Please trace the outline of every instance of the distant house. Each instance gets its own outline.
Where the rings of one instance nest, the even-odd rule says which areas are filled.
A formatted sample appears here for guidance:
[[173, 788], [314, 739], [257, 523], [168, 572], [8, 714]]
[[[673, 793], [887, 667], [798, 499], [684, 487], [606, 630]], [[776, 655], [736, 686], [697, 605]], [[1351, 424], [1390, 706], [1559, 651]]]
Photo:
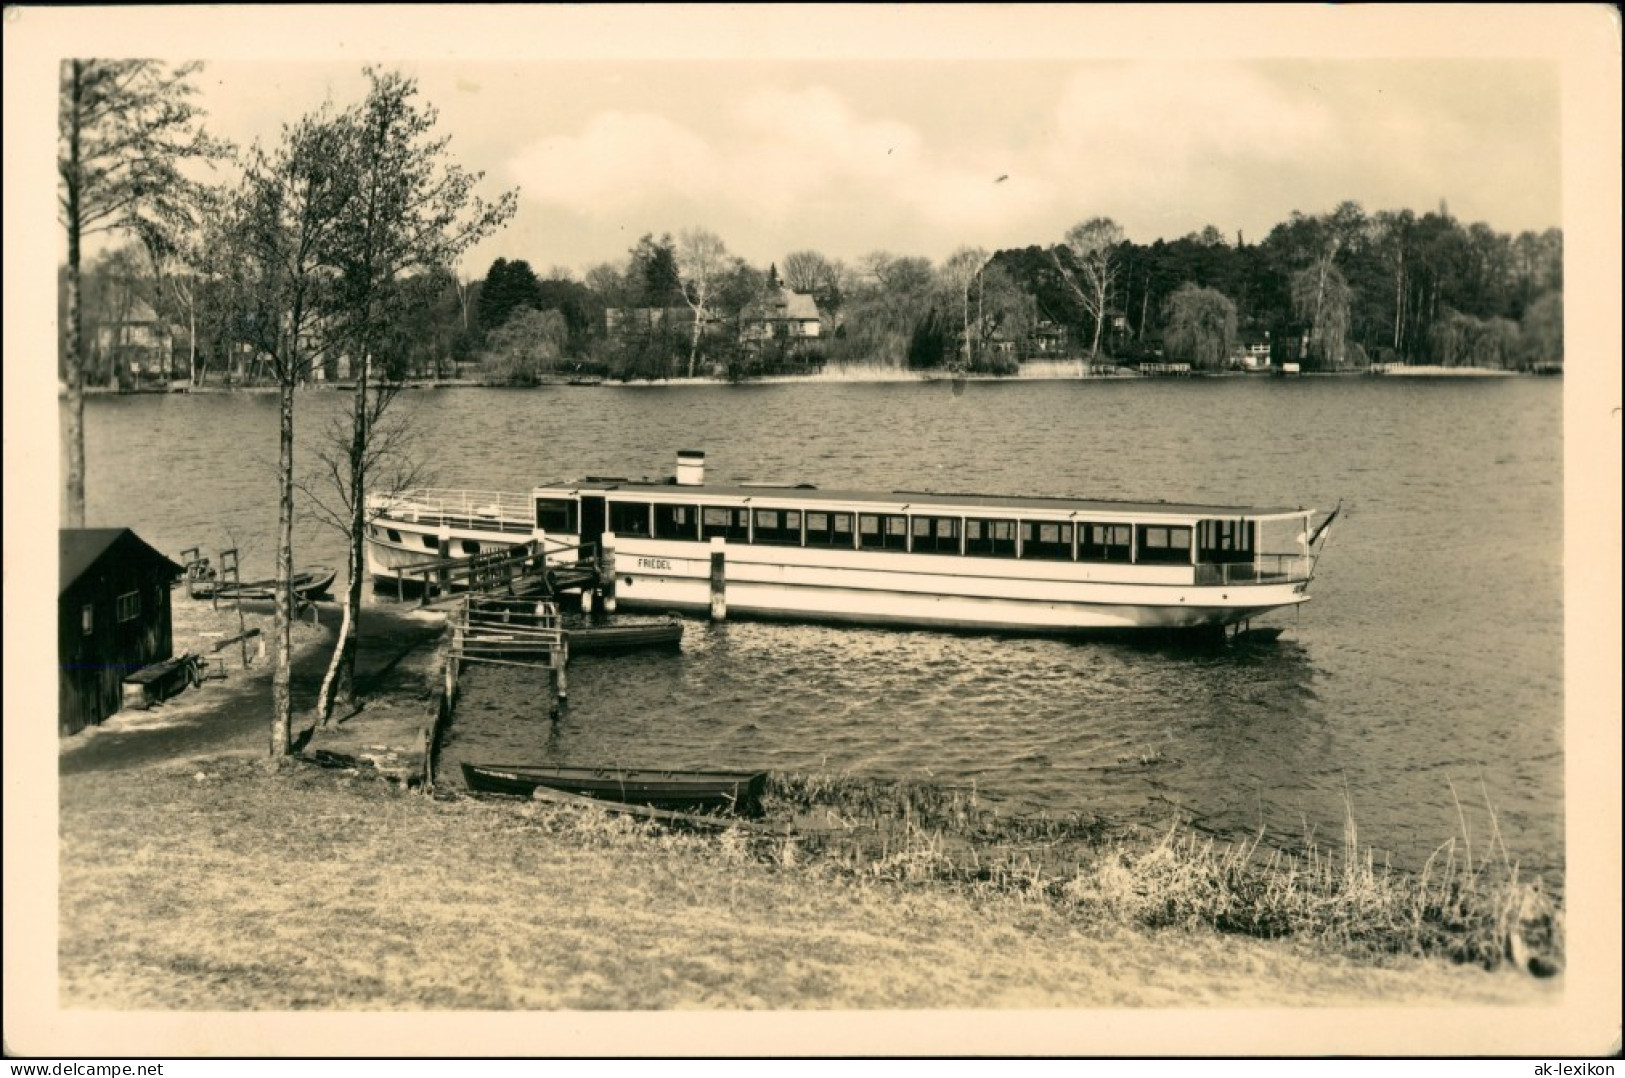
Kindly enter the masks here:
[[112, 371], [127, 370], [136, 381], [143, 377], [168, 379], [173, 372], [174, 330], [166, 321], [160, 318], [149, 304], [136, 298], [121, 318], [102, 321], [96, 328], [96, 345], [100, 354], [108, 359]]
[[59, 732], [65, 736], [99, 723], [120, 709], [123, 677], [143, 667], [173, 657], [170, 583], [184, 570], [126, 528], [95, 529], [64, 529], [59, 532], [60, 564], [58, 620], [59, 649]]
[[766, 288], [761, 296], [744, 307], [739, 315], [739, 338], [746, 344], [758, 344], [775, 340], [801, 341], [815, 339], [821, 335], [821, 316], [813, 295], [792, 291], [780, 281], [774, 265], [771, 269]]
[[1247, 338], [1238, 348], [1236, 354], [1237, 365], [1244, 371], [1265, 371], [1271, 368], [1271, 345], [1267, 335], [1262, 338]]
[[1046, 319], [1040, 319], [1036, 324], [1028, 336], [1028, 347], [1032, 355], [1055, 355], [1064, 353], [1067, 347], [1068, 337], [1066, 327]]

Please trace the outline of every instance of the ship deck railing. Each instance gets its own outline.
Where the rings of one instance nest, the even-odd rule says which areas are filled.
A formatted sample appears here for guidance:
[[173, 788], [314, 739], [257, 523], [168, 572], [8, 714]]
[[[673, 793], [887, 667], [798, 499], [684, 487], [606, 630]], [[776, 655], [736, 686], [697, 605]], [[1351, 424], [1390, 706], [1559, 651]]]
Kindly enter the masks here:
[[438, 526], [443, 525], [502, 532], [529, 533], [533, 530], [532, 508], [529, 496], [509, 492], [443, 488], [419, 488], [395, 494], [370, 498], [371, 508], [378, 513], [400, 521]]
[[1258, 554], [1253, 561], [1229, 563], [1200, 563], [1195, 566], [1195, 584], [1199, 586], [1269, 583], [1294, 583], [1311, 579], [1314, 559], [1295, 554]]

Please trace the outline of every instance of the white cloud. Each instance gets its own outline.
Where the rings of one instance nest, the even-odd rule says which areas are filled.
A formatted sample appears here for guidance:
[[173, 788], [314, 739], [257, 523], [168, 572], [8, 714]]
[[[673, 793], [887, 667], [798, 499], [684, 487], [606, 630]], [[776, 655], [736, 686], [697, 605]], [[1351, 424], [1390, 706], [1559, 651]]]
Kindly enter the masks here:
[[[630, 210], [703, 211], [706, 226], [728, 237], [730, 225], [767, 230], [798, 246], [846, 247], [850, 253], [887, 243], [855, 234], [858, 220], [881, 220], [915, 233], [935, 232], [955, 243], [999, 244], [1010, 225], [1053, 197], [1053, 184], [1029, 168], [1017, 183], [998, 182], [1009, 152], [968, 151], [947, 155], [931, 147], [919, 129], [894, 119], [860, 116], [844, 98], [824, 86], [791, 91], [766, 87], [743, 96], [704, 133], [649, 112], [598, 114], [577, 133], [548, 136], [515, 155], [509, 168], [527, 200], [567, 207], [590, 218], [622, 217]], [[673, 219], [672, 228], [691, 222]]]
[[1325, 145], [1332, 132], [1326, 111], [1315, 103], [1313, 91], [1291, 95], [1249, 66], [1235, 64], [1136, 64], [1105, 65], [1080, 71], [1069, 80], [1057, 104], [1054, 154], [1075, 164], [1102, 157], [1112, 173], [1126, 176], [1125, 165], [1174, 167], [1207, 160], [1238, 158], [1294, 160]]
[[520, 184], [524, 198], [576, 207], [618, 208], [642, 202], [654, 192], [699, 195], [719, 164], [713, 151], [698, 135], [656, 114], [608, 112], [593, 117], [578, 135], [548, 136], [522, 149], [509, 164], [509, 173]]

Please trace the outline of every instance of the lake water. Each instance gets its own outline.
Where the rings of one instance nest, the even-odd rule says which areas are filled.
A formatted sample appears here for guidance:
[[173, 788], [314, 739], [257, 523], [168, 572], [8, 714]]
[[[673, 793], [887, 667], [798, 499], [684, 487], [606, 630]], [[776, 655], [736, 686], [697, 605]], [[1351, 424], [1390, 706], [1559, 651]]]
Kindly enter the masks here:
[[[1491, 835], [1486, 796], [1507, 846], [1529, 871], [1563, 870], [1562, 387], [1558, 380], [1232, 379], [1204, 381], [851, 384], [435, 390], [403, 394], [439, 484], [521, 492], [546, 477], [669, 475], [679, 448], [705, 449], [710, 479], [802, 481], [843, 488], [952, 490], [1343, 507], [1306, 607], [1260, 620], [1287, 630], [1275, 648], [1214, 650], [753, 623], [688, 621], [682, 653], [576, 658], [567, 718], [548, 723], [542, 673], [488, 667], [472, 671], [443, 759], [822, 771], [970, 786], [1002, 812], [1096, 816], [1157, 824], [1181, 815], [1225, 837], [1265, 832], [1285, 845], [1306, 833], [1337, 846], [1348, 810], [1363, 842], [1414, 868], [1458, 830], [1458, 799], [1478, 852]], [[87, 523], [128, 525], [172, 556], [188, 545], [242, 548], [245, 578], [270, 574], [274, 554], [276, 406], [274, 395], [97, 397], [87, 400]], [[342, 541], [306, 518], [297, 529], [297, 562], [344, 565]], [[302, 438], [350, 407], [349, 394], [310, 391], [297, 402]]]

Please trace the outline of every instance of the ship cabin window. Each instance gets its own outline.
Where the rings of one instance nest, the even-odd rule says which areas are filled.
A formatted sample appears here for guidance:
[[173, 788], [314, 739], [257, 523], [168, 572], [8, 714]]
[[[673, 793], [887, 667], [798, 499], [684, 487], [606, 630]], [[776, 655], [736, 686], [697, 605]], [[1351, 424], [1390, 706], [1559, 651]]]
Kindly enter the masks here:
[[1021, 555], [1022, 559], [1072, 561], [1072, 544], [1073, 524], [1065, 522], [1025, 521], [1021, 524]]
[[1136, 562], [1144, 564], [1191, 564], [1192, 530], [1189, 526], [1138, 525]]
[[720, 537], [730, 541], [747, 542], [749, 537], [749, 511], [741, 507], [723, 507], [707, 506], [701, 510], [701, 538], [708, 539]]
[[427, 549], [438, 550], [438, 537], [431, 535], [423, 535], [422, 540], [423, 544]]
[[396, 543], [402, 542], [400, 533], [393, 529], [386, 529], [386, 533], [390, 541]]
[[480, 553], [480, 544], [476, 541], [466, 539], [461, 541], [461, 550], [466, 555], [473, 555]]
[[911, 518], [911, 549], [916, 552], [958, 554], [960, 550], [961, 520], [956, 517], [938, 517], [916, 516]]
[[859, 545], [861, 549], [907, 550], [908, 517], [901, 515], [859, 514]]
[[655, 537], [661, 539], [686, 540], [696, 540], [698, 536], [698, 511], [695, 506], [656, 504], [654, 508], [654, 529]]
[[767, 544], [800, 545], [801, 535], [802, 511], [794, 509], [755, 509], [754, 514], [753, 542]]
[[1256, 529], [1255, 522], [1246, 520], [1202, 520], [1197, 525], [1197, 561], [1204, 564], [1249, 563], [1253, 560]]
[[1131, 555], [1130, 527], [1125, 524], [1084, 523], [1079, 526], [1078, 539], [1078, 560], [1100, 562], [1129, 562]]
[[545, 532], [573, 534], [577, 532], [576, 503], [573, 499], [561, 498], [537, 498], [535, 502], [535, 527]]
[[648, 537], [650, 533], [650, 503], [627, 503], [611, 502], [608, 507], [608, 516], [609, 530], [617, 536], [638, 537]]
[[806, 529], [805, 544], [810, 547], [827, 547], [849, 549], [853, 547], [854, 514], [810, 511], [806, 513]]
[[970, 519], [965, 522], [965, 551], [967, 555], [990, 557], [1015, 557], [1017, 553], [1016, 535], [1017, 523], [1013, 520]]

